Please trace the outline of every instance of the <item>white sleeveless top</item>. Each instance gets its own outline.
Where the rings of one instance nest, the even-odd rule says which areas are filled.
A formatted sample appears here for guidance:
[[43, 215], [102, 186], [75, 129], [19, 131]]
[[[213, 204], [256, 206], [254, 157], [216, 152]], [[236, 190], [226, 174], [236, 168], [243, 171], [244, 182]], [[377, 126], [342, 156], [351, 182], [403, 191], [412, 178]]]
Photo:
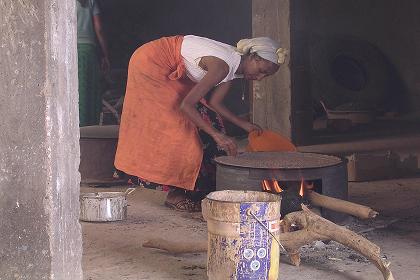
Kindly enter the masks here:
[[192, 81], [197, 83], [204, 77], [207, 72], [198, 65], [202, 57], [209, 56], [213, 56], [223, 60], [229, 65], [229, 72], [225, 78], [220, 83], [226, 82], [237, 78], [241, 78], [244, 76], [235, 74], [239, 66], [241, 59], [241, 54], [232, 46], [206, 38], [192, 35], [184, 36], [181, 48], [181, 53], [186, 69], [187, 75]]

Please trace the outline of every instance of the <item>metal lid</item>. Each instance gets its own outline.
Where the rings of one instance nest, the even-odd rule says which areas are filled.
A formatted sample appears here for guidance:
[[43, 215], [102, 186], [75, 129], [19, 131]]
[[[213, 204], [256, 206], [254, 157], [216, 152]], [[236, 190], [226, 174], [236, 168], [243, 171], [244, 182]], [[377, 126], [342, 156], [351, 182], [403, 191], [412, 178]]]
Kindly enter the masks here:
[[127, 195], [123, 192], [97, 192], [93, 193], [81, 193], [80, 195], [80, 199], [100, 199], [104, 199], [120, 197], [124, 197]]
[[342, 162], [340, 158], [333, 156], [312, 153], [290, 152], [248, 152], [233, 156], [223, 156], [215, 158], [215, 162], [219, 164], [240, 167], [264, 169], [294, 169], [317, 168], [327, 167], [339, 164]]

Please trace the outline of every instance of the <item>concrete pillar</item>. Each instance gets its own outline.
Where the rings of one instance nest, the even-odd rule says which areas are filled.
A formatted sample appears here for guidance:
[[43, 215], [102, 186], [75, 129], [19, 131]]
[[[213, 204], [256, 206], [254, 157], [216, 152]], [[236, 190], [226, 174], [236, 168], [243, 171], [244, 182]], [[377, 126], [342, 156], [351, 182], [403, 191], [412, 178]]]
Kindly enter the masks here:
[[81, 229], [78, 221], [79, 209], [78, 197], [80, 176], [78, 172], [79, 158], [78, 97], [77, 77], [76, 22], [75, 1], [47, 0], [24, 1], [20, 0], [0, 0], [0, 156], [0, 279], [82, 279], [81, 262]]
[[[291, 70], [289, 65], [290, 59], [289, 55], [286, 62], [274, 76], [267, 78], [260, 82], [256, 81], [252, 83], [253, 95], [251, 107], [252, 118], [254, 122], [266, 128], [276, 131], [289, 138], [293, 138], [292, 127], [292, 107]], [[270, 37], [279, 41], [283, 47], [289, 50], [291, 45], [290, 34], [290, 0], [252, 0], [252, 15], [253, 13], [252, 27], [253, 37], [266, 36]]]

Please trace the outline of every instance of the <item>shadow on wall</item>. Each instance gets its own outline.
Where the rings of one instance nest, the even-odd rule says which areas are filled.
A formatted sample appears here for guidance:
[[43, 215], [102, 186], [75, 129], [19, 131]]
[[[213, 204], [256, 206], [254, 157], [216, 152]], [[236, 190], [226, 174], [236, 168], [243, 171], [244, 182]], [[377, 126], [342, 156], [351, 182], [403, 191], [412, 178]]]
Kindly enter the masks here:
[[[148, 0], [98, 0], [101, 6], [109, 42], [112, 67], [123, 70], [127, 69], [129, 60], [133, 52], [140, 46], [145, 43], [164, 36], [193, 34], [210, 38], [233, 45], [241, 39], [250, 37], [252, 33], [252, 0], [212, 0], [207, 1], [187, 0], [179, 1], [157, 0], [152, 1]], [[236, 114], [248, 116], [249, 110], [249, 96], [247, 86], [245, 93], [241, 81], [235, 81], [232, 88], [225, 101], [226, 106]], [[237, 136], [245, 133], [243, 131], [227, 123], [228, 134]], [[109, 99], [119, 99], [116, 95], [108, 92]], [[115, 122], [112, 114], [108, 114], [113, 124]], [[106, 118], [103, 124], [107, 124]]]
[[251, 0], [219, 0], [205, 1], [187, 0], [179, 1], [157, 0], [127, 0], [123, 1], [113, 0], [99, 0], [102, 10], [110, 41], [110, 46], [113, 60], [117, 63], [116, 67], [125, 67], [128, 63], [129, 58], [136, 48], [145, 43], [164, 36], [193, 34], [207, 37], [230, 44], [235, 44], [238, 40], [251, 36], [252, 32], [252, 21]]
[[366, 110], [381, 112], [403, 112], [407, 107], [407, 100], [406, 91], [400, 78], [395, 68], [390, 61], [379, 48], [365, 40], [353, 37], [343, 36], [326, 37], [314, 36], [309, 44], [311, 84], [311, 91], [313, 97], [318, 104], [321, 99], [328, 107], [337, 110], [359, 111]]

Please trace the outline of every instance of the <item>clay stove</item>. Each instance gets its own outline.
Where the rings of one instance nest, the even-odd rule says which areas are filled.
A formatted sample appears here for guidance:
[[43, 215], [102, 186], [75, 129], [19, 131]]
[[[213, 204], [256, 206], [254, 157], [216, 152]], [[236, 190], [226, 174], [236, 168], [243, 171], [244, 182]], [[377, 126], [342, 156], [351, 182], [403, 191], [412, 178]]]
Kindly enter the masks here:
[[[299, 185], [302, 181], [314, 183], [315, 187], [313, 190], [327, 196], [347, 200], [348, 196], [347, 173], [346, 163], [337, 157], [312, 153], [288, 152], [254, 152], [250, 153], [244, 153], [234, 157], [230, 156], [224, 156], [214, 159], [217, 164], [216, 182], [217, 190], [246, 190], [261, 191], [264, 180], [276, 180], [280, 186], [286, 186]], [[345, 214], [339, 213], [326, 209], [322, 209], [322, 216], [334, 222], [340, 222], [347, 218]]]

